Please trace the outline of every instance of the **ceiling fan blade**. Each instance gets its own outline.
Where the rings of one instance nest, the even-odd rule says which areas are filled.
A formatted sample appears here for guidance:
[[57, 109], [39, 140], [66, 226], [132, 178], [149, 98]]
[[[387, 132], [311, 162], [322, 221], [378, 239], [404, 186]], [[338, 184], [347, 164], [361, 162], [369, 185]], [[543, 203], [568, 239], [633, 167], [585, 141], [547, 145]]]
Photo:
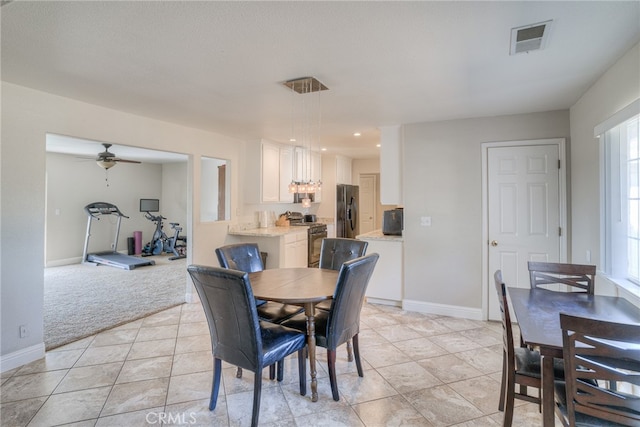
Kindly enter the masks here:
[[141, 162], [140, 161], [130, 160], [123, 159], [117, 158], [113, 158], [109, 160], [111, 160], [115, 162], [132, 163], [137, 164], [141, 164]]

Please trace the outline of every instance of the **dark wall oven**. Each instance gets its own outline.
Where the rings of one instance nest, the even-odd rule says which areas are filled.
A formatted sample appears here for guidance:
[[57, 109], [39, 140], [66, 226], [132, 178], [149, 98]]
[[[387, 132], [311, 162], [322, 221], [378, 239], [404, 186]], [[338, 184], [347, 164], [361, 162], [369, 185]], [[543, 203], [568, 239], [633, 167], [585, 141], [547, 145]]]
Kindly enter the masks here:
[[322, 246], [322, 240], [327, 237], [327, 228], [325, 224], [317, 224], [309, 227], [308, 232], [308, 267], [319, 267], [321, 244]]

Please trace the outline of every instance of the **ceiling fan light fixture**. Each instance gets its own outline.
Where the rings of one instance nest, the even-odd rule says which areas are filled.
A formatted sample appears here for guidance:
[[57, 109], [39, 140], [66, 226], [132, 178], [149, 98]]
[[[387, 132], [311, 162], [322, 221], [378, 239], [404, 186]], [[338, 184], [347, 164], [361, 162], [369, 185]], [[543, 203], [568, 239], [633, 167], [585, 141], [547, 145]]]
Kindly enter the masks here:
[[101, 159], [96, 161], [97, 165], [101, 167], [106, 170], [110, 169], [111, 167], [115, 166], [116, 162], [117, 161], [112, 160], [107, 158], [108, 159]]

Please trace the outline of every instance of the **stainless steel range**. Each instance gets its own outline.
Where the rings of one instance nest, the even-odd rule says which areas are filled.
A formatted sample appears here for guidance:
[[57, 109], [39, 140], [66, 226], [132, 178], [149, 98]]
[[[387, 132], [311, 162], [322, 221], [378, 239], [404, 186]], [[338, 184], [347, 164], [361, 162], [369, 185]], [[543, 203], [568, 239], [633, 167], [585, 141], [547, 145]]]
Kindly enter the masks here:
[[286, 215], [290, 222], [290, 226], [304, 226], [308, 227], [308, 267], [318, 267], [319, 265], [322, 240], [327, 237], [327, 228], [326, 224], [317, 222], [305, 222], [305, 216], [299, 212], [287, 212]]

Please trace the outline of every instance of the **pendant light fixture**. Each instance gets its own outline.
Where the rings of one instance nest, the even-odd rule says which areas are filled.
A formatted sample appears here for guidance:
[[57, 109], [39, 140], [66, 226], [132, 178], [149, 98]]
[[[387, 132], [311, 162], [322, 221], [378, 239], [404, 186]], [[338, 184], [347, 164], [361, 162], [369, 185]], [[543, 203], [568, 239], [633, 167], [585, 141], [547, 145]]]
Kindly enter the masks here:
[[[308, 194], [317, 192], [321, 190], [321, 181], [314, 182], [311, 172], [312, 159], [311, 155], [313, 147], [320, 147], [320, 131], [321, 123], [320, 92], [329, 89], [314, 77], [305, 77], [287, 81], [282, 84], [291, 90], [292, 99], [291, 116], [291, 129], [290, 142], [301, 150], [301, 155], [295, 155], [296, 163], [294, 178], [288, 187], [289, 193], [299, 193]], [[303, 207], [310, 207], [310, 199], [306, 196], [302, 201]]]

